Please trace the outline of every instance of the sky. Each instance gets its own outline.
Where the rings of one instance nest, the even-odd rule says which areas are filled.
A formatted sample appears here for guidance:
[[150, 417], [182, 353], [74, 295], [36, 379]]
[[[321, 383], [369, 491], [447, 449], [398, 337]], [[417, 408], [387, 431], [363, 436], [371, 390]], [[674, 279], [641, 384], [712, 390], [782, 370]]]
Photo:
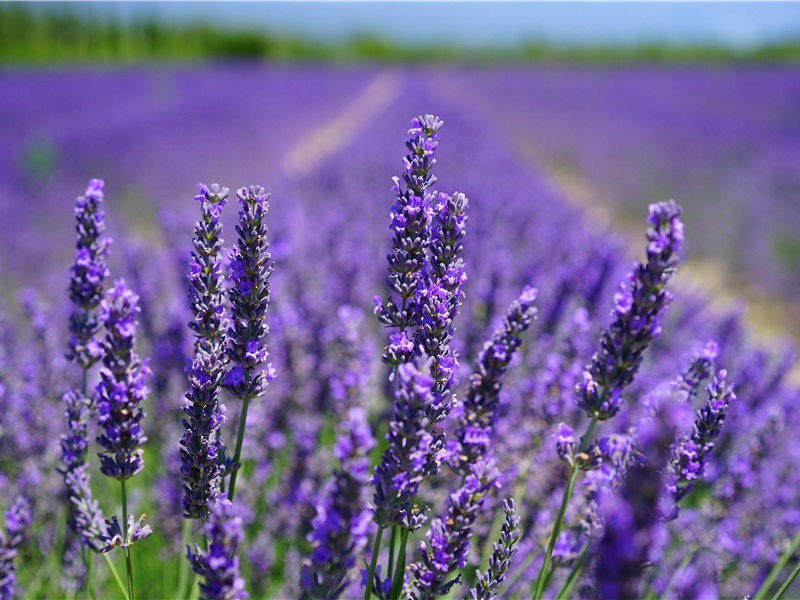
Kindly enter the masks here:
[[288, 2], [237, 1], [177, 2], [120, 1], [116, 2], [69, 3], [89, 11], [112, 14], [124, 19], [150, 14], [169, 23], [204, 21], [224, 26], [253, 28], [331, 40], [367, 33], [410, 44], [438, 42], [468, 46], [500, 46], [535, 40], [561, 44], [586, 44], [655, 42], [675, 44], [688, 43], [711, 43], [743, 48], [793, 38], [800, 38], [800, 2], [570, 2], [562, 1], [540, 2], [413, 2], [318, 1]]

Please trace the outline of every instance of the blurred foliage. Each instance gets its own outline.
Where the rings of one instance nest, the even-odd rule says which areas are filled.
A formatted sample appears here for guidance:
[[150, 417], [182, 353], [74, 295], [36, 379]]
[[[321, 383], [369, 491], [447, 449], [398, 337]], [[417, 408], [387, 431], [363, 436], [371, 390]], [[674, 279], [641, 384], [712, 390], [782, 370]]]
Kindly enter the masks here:
[[46, 183], [54, 173], [59, 161], [58, 150], [52, 139], [48, 135], [40, 134], [26, 140], [23, 145], [20, 159], [22, 172], [26, 175], [29, 183]]
[[712, 45], [675, 46], [659, 44], [646, 44], [635, 46], [560, 46], [534, 41], [510, 48], [463, 48], [445, 45], [406, 45], [393, 43], [371, 35], [364, 35], [334, 43], [324, 43], [306, 38], [254, 30], [233, 30], [203, 23], [170, 27], [153, 18], [143, 18], [125, 23], [84, 10], [79, 12], [68, 4], [0, 2], [0, 64], [100, 62], [129, 62], [153, 60], [195, 60], [218, 59], [335, 62], [381, 61], [402, 62], [463, 62], [492, 64], [502, 62], [576, 63], [667, 62], [718, 62], [739, 61], [800, 62], [800, 40], [791, 40], [744, 50]]

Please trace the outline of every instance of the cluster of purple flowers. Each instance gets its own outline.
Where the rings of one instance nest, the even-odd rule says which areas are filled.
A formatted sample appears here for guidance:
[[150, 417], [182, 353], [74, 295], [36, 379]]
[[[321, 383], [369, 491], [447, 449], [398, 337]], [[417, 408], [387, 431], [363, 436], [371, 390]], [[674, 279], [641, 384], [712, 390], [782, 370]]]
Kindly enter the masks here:
[[[237, 239], [226, 249], [221, 234], [229, 189], [200, 183], [191, 254], [176, 244], [169, 265], [148, 270], [146, 257], [111, 286], [101, 181], [93, 180], [77, 202], [78, 242], [70, 277], [69, 367], [80, 377], [48, 361], [47, 313], [33, 295], [21, 302], [34, 342], [15, 361], [13, 329], [0, 324], [0, 431], [33, 430], [38, 420], [22, 406], [50, 387], [58, 388], [67, 423], [56, 486], [40, 474], [50, 467], [5, 459], [10, 442], [0, 435], [0, 489], [9, 509], [0, 539], [0, 596], [38, 592], [28, 570], [14, 567], [27, 554], [64, 551], [59, 585], [70, 594], [108, 592], [104, 579], [134, 600], [131, 547], [142, 540], [176, 574], [138, 582], [143, 596], [200, 594], [204, 598], [283, 597], [334, 598], [545, 597], [725, 596], [746, 589], [763, 598], [790, 570], [800, 541], [794, 469], [797, 455], [788, 432], [800, 423], [797, 389], [786, 383], [794, 355], [754, 351], [739, 329], [737, 317], [708, 316], [704, 300], [675, 301], [668, 289], [684, 245], [680, 206], [671, 201], [650, 206], [645, 259], [613, 289], [628, 267], [616, 259], [618, 248], [575, 227], [576, 213], [559, 207], [539, 188], [546, 213], [530, 219], [519, 202], [486, 204], [433, 189], [442, 121], [429, 114], [412, 119], [404, 174], [394, 180], [386, 298], [373, 297], [377, 324], [388, 328], [388, 344], [376, 323], [362, 318], [369, 285], [385, 269], [369, 233], [354, 242], [337, 231], [308, 235], [324, 205], [302, 215], [303, 192], [319, 200], [321, 189], [346, 196], [355, 182], [332, 160], [297, 189], [298, 199], [269, 212], [269, 195], [259, 186], [238, 189]], [[115, 515], [103, 481], [90, 483], [91, 439], [99, 445], [100, 471], [120, 484], [123, 513]], [[489, 183], [474, 174], [470, 198], [513, 196], [504, 176]], [[66, 537], [54, 538], [56, 518], [41, 498], [50, 489], [68, 508]], [[159, 536], [127, 510], [129, 498], [145, 504]], [[491, 242], [486, 250], [464, 243], [468, 208], [475, 232]], [[127, 582], [114, 571], [114, 547], [124, 553]], [[95, 554], [104, 554], [113, 577], [96, 576]], [[188, 285], [187, 301], [167, 303], [174, 287]], [[278, 221], [276, 241], [268, 245], [267, 217]], [[344, 206], [336, 227], [362, 213]], [[150, 457], [144, 478], [144, 442], [163, 458]], [[531, 246], [525, 257], [515, 256], [517, 237]], [[761, 501], [777, 523], [759, 523]], [[153, 362], [138, 357], [137, 346], [153, 350]], [[144, 430], [145, 410], [160, 422]], [[493, 210], [509, 226], [492, 227]], [[459, 312], [470, 316], [454, 335]], [[184, 372], [173, 366], [187, 353]], [[46, 440], [34, 446], [49, 457]], [[150, 368], [158, 372], [150, 394]], [[238, 423], [227, 422], [232, 406]]]
[[141, 445], [147, 440], [142, 431], [140, 424], [144, 414], [141, 404], [150, 391], [144, 380], [151, 372], [147, 364], [138, 357], [134, 350], [138, 296], [128, 288], [124, 280], [118, 280], [109, 291], [106, 299], [101, 303], [100, 319], [107, 332], [102, 344], [104, 369], [100, 373], [101, 380], [96, 388], [99, 423], [103, 431], [97, 438], [97, 443], [104, 449], [101, 455], [101, 472], [109, 477], [123, 481], [139, 473], [144, 468]]
[[673, 296], [664, 287], [674, 273], [683, 241], [683, 223], [679, 220], [680, 208], [671, 201], [650, 206], [650, 226], [647, 231], [647, 262], [637, 264], [633, 272], [628, 276], [615, 296], [614, 320], [601, 339], [601, 350], [593, 356], [592, 361], [584, 373], [584, 380], [578, 387], [578, 404], [590, 417], [605, 421], [619, 412], [622, 401], [621, 395], [622, 389], [631, 383], [643, 359], [643, 352], [651, 342], [661, 334], [661, 321]]
[[221, 473], [220, 460], [224, 447], [218, 431], [225, 418], [225, 407], [220, 402], [220, 392], [226, 364], [226, 336], [224, 279], [222, 268], [221, 212], [229, 190], [215, 185], [209, 187], [199, 184], [200, 192], [195, 198], [201, 202], [202, 217], [195, 226], [194, 247], [188, 276], [190, 303], [195, 318], [188, 324], [196, 336], [193, 360], [188, 367], [190, 387], [183, 409], [187, 416], [183, 423], [186, 430], [181, 440], [181, 472], [184, 483], [183, 511], [185, 516], [205, 520], [219, 493]]

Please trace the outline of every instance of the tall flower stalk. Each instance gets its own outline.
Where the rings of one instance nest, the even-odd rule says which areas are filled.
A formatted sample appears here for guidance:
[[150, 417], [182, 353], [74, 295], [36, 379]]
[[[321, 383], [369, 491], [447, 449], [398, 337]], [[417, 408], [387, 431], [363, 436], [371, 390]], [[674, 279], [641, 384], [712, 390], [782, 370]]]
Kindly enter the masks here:
[[189, 285], [189, 300], [194, 319], [188, 324], [195, 334], [194, 357], [188, 369], [190, 386], [182, 409], [187, 416], [183, 421], [185, 432], [180, 442], [181, 470], [184, 491], [183, 512], [186, 518], [207, 520], [211, 509], [219, 494], [222, 473], [219, 461], [225, 449], [218, 432], [225, 419], [225, 406], [220, 403], [220, 393], [226, 365], [226, 329], [225, 310], [226, 298], [222, 265], [221, 213], [229, 191], [215, 184], [209, 187], [199, 184], [200, 193], [194, 198], [201, 202], [201, 219], [195, 224], [192, 256], [188, 275]]
[[485, 344], [478, 357], [465, 399], [456, 434], [456, 468], [465, 478], [469, 472], [469, 465], [476, 463], [480, 459], [488, 460], [491, 456], [490, 438], [497, 419], [497, 411], [502, 380], [515, 353], [522, 343], [520, 336], [528, 328], [535, 318], [537, 310], [533, 305], [537, 295], [537, 289], [526, 286], [522, 293], [509, 307], [502, 324]]
[[520, 518], [516, 513], [516, 505], [513, 499], [504, 500], [503, 507], [505, 518], [501, 530], [500, 538], [497, 542], [493, 542], [493, 550], [486, 573], [476, 572], [476, 586], [470, 590], [470, 600], [492, 600], [497, 597], [497, 590], [504, 580], [512, 560], [518, 549], [517, 544], [520, 536], [519, 525]]
[[[584, 455], [591, 442], [592, 434], [598, 422], [610, 419], [618, 413], [622, 404], [622, 392], [633, 380], [643, 358], [644, 351], [661, 332], [660, 322], [667, 310], [672, 296], [665, 288], [675, 271], [683, 239], [683, 225], [680, 219], [680, 209], [674, 201], [656, 203], [649, 207], [649, 226], [647, 230], [647, 263], [637, 263], [614, 298], [613, 321], [600, 340], [601, 350], [594, 354], [583, 375], [583, 381], [576, 385], [576, 404], [587, 413], [590, 421], [582, 438], [577, 455]], [[593, 461], [579, 461], [569, 465], [568, 480], [533, 592], [533, 600], [540, 600], [544, 592], [555, 545], [558, 539], [571, 495], [581, 468], [591, 468]]]
[[[443, 122], [432, 114], [412, 118], [402, 180], [394, 178], [394, 189], [397, 199], [391, 213], [392, 251], [387, 257], [389, 274], [386, 283], [390, 293], [386, 300], [376, 295], [374, 311], [380, 322], [397, 330], [391, 334], [382, 361], [392, 367], [391, 380], [400, 370], [400, 366], [416, 359], [418, 363], [412, 370], [426, 379], [416, 378], [417, 384], [408, 384], [415, 376], [407, 368], [402, 376], [396, 406], [393, 422], [398, 431], [387, 434], [390, 444], [373, 479], [376, 489], [375, 521], [379, 525], [367, 578], [365, 599], [370, 598], [383, 530], [390, 525], [394, 525], [393, 540], [400, 528], [400, 554], [394, 573], [400, 575], [405, 566], [405, 547], [409, 532], [419, 528], [426, 519], [423, 511], [412, 515], [409, 510], [419, 482], [438, 473], [445, 450], [444, 431], [438, 426], [450, 412], [456, 401], [450, 392], [458, 365], [457, 356], [449, 346], [454, 331], [453, 320], [458, 311], [462, 294], [461, 287], [466, 280], [463, 261], [460, 257], [465, 230], [467, 199], [463, 194], [438, 194], [430, 188], [437, 180], [430, 171], [437, 161], [434, 156]], [[406, 475], [395, 470], [402, 456], [408, 457], [415, 453], [420, 454]], [[404, 435], [413, 437], [413, 450], [392, 448], [392, 439]], [[393, 473], [398, 475], [398, 481], [389, 481]]]
[[421, 556], [420, 560], [409, 567], [414, 578], [412, 586], [406, 593], [407, 597], [420, 600], [431, 600], [448, 594], [453, 586], [460, 582], [460, 574], [452, 579], [448, 579], [455, 571], [466, 566], [473, 526], [478, 516], [484, 498], [496, 485], [499, 473], [493, 463], [481, 460], [469, 466], [470, 471], [460, 488], [449, 495], [447, 508], [445, 517], [433, 519], [427, 535], [428, 543], [419, 542], [418, 549]]
[[[134, 598], [133, 576], [131, 567], [130, 546], [144, 535], [129, 535], [129, 527], [134, 521], [128, 514], [126, 481], [143, 470], [142, 450], [141, 446], [146, 440], [140, 426], [144, 413], [140, 405], [149, 392], [143, 380], [151, 373], [145, 361], [140, 360], [135, 351], [136, 316], [139, 311], [137, 295], [128, 289], [124, 280], [117, 280], [101, 304], [100, 320], [107, 332], [102, 343], [104, 352], [101, 379], [96, 388], [100, 427], [103, 432], [96, 438], [103, 451], [99, 453], [102, 473], [120, 482], [122, 506], [121, 544], [125, 554], [128, 592], [129, 600]], [[113, 523], [109, 530], [113, 534]], [[112, 536], [114, 546], [116, 536]]]
[[240, 468], [240, 458], [249, 403], [263, 394], [269, 381], [276, 377], [272, 365], [267, 363], [268, 354], [265, 343], [269, 329], [266, 322], [266, 315], [270, 300], [270, 288], [269, 278], [274, 266], [268, 248], [266, 218], [269, 206], [269, 195], [260, 185], [237, 190], [240, 209], [237, 227], [238, 239], [230, 253], [231, 286], [229, 293], [231, 312], [231, 325], [228, 331], [228, 357], [231, 364], [224, 377], [224, 385], [231, 393], [242, 401], [242, 405], [228, 490], [228, 499], [233, 502], [237, 478]]
[[[80, 387], [68, 389], [62, 398], [65, 404], [67, 431], [61, 438], [61, 466], [59, 471], [63, 475], [69, 501], [68, 527], [71, 534], [66, 540], [65, 557], [77, 557], [76, 540], [92, 550], [99, 551], [99, 538], [103, 530], [103, 518], [97, 501], [92, 498], [86, 453], [88, 446], [88, 426], [95, 414], [95, 402], [88, 392], [88, 370], [102, 357], [102, 349], [97, 337], [100, 325], [97, 310], [103, 297], [105, 280], [110, 276], [107, 263], [110, 240], [105, 234], [103, 180], [91, 179], [85, 193], [77, 198], [74, 211], [77, 235], [75, 260], [70, 269], [69, 294], [73, 307], [68, 326], [69, 336], [67, 358], [81, 369]], [[81, 582], [72, 582], [79, 587]]]

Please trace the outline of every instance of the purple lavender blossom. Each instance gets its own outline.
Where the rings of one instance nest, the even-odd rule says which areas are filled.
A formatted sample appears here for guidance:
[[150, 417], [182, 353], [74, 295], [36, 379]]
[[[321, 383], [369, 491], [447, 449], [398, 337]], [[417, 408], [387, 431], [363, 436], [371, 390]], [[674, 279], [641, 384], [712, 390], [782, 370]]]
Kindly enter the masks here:
[[[388, 255], [389, 275], [386, 282], [391, 294], [384, 302], [376, 295], [374, 311], [381, 323], [399, 329], [401, 334], [420, 325], [421, 316], [417, 298], [420, 284], [420, 274], [426, 262], [426, 252], [430, 243], [433, 194], [427, 190], [437, 181], [430, 171], [436, 162], [434, 156], [443, 122], [433, 115], [425, 115], [412, 119], [411, 137], [406, 144], [411, 153], [404, 159], [405, 173], [401, 176], [407, 189], [402, 189], [398, 178], [394, 178], [393, 190], [398, 198], [391, 212], [392, 252]], [[389, 365], [395, 367], [418, 353], [408, 341], [408, 336], [393, 341], [387, 348], [382, 360]]]
[[493, 552], [489, 560], [488, 569], [484, 575], [479, 570], [476, 574], [476, 586], [470, 590], [470, 600], [492, 600], [497, 597], [497, 590], [505, 579], [505, 574], [509, 569], [512, 559], [518, 550], [517, 543], [520, 537], [519, 523], [521, 518], [516, 514], [516, 506], [513, 498], [503, 501], [503, 508], [505, 515], [505, 519], [501, 529], [501, 534], [498, 542], [493, 542]]
[[[457, 315], [463, 293], [461, 288], [466, 279], [463, 260], [460, 255], [463, 249], [462, 241], [466, 230], [468, 200], [464, 194], [458, 193], [452, 195], [440, 194], [438, 203], [434, 209], [435, 220], [432, 225], [427, 257], [421, 272], [420, 285], [415, 303], [420, 314], [419, 328], [415, 333], [415, 345], [425, 354], [435, 358], [433, 373], [437, 392], [444, 393], [454, 385], [454, 374], [458, 367], [457, 355], [449, 349], [453, 334], [453, 319]], [[432, 423], [438, 423], [448, 414], [451, 407], [446, 405], [431, 413]]]
[[575, 464], [575, 455], [576, 446], [573, 428], [563, 422], [559, 423], [557, 431], [554, 437], [557, 453], [560, 459], [571, 467]]
[[201, 218], [195, 225], [194, 249], [188, 274], [190, 306], [194, 317], [189, 326], [195, 333], [194, 358], [188, 369], [190, 388], [186, 395], [183, 410], [188, 417], [182, 420], [185, 431], [180, 443], [181, 471], [184, 491], [183, 512], [185, 517], [206, 520], [219, 493], [221, 477], [220, 461], [224, 448], [218, 433], [220, 426], [225, 420], [225, 406], [220, 403], [220, 392], [225, 371], [226, 345], [225, 297], [221, 265], [222, 245], [220, 216], [229, 190], [215, 184], [210, 187], [198, 183], [200, 193], [194, 198], [201, 202]]
[[100, 427], [104, 430], [96, 439], [104, 450], [99, 455], [101, 459], [101, 472], [110, 477], [124, 481], [140, 472], [143, 466], [141, 445], [147, 440], [139, 426], [144, 413], [140, 405], [149, 392], [143, 381], [151, 372], [145, 361], [140, 360], [134, 349], [139, 297], [128, 288], [124, 280], [117, 280], [101, 304], [100, 320], [106, 328], [106, 336], [103, 342], [103, 369], [100, 374], [101, 379], [96, 388]]
[[124, 549], [128, 548], [137, 542], [152, 535], [152, 528], [148, 525], [142, 525], [147, 515], [142, 515], [138, 520], [134, 520], [133, 515], [128, 515], [126, 524], [128, 529], [123, 529], [120, 524], [115, 514], [106, 523], [106, 533], [99, 538], [106, 544], [98, 551], [105, 553], [116, 547]]
[[714, 440], [721, 432], [730, 403], [736, 399], [732, 386], [726, 382], [727, 372], [722, 368], [706, 388], [708, 396], [706, 404], [698, 411], [691, 435], [682, 437], [670, 447], [670, 466], [674, 482], [670, 485], [677, 503], [691, 491], [693, 482], [705, 476], [705, 470], [710, 454], [714, 448]]
[[243, 401], [234, 453], [230, 466], [231, 472], [229, 496], [233, 501], [239, 468], [239, 462], [250, 400], [260, 397], [264, 392], [268, 382], [276, 378], [272, 364], [266, 362], [269, 355], [265, 343], [269, 328], [266, 323], [266, 314], [271, 299], [269, 278], [274, 266], [268, 250], [266, 219], [269, 196], [261, 186], [251, 186], [237, 191], [240, 208], [237, 227], [238, 239], [230, 253], [230, 276], [232, 285], [228, 291], [231, 311], [231, 325], [228, 331], [228, 357], [231, 365], [223, 379], [223, 385], [235, 396]]
[[677, 387], [686, 395], [686, 402], [691, 403], [696, 395], [703, 380], [707, 379], [713, 373], [715, 366], [715, 362], [721, 352], [719, 346], [716, 342], [712, 341], [706, 344], [701, 350], [694, 355], [689, 365], [680, 378], [677, 383]]
[[422, 541], [417, 545], [421, 556], [420, 560], [409, 567], [414, 579], [407, 596], [421, 600], [426, 600], [448, 594], [451, 588], [460, 582], [460, 574], [453, 579], [448, 579], [455, 571], [466, 566], [468, 552], [471, 546], [470, 539], [473, 533], [473, 526], [481, 508], [483, 499], [497, 484], [499, 473], [493, 463], [487, 463], [481, 460], [471, 465], [471, 471], [460, 488], [450, 495], [445, 517], [432, 520], [427, 536], [428, 544]]
[[622, 403], [621, 391], [631, 383], [641, 363], [644, 350], [661, 332], [660, 323], [673, 296], [664, 288], [674, 273], [683, 239], [683, 223], [679, 220], [680, 208], [672, 201], [650, 205], [650, 225], [647, 231], [647, 264], [637, 263], [622, 285], [620, 292], [615, 295], [614, 321], [601, 337], [601, 351], [596, 353], [584, 372], [584, 380], [576, 386], [578, 406], [592, 419], [605, 420], [617, 415]]
[[70, 279], [69, 290], [70, 298], [76, 308], [70, 317], [69, 326], [70, 338], [67, 358], [85, 370], [101, 358], [101, 350], [95, 336], [99, 328], [97, 317], [92, 313], [102, 300], [104, 280], [110, 275], [107, 265], [108, 249], [111, 239], [103, 235], [105, 230], [104, 214], [102, 209], [104, 181], [97, 179], [91, 179], [84, 195], [77, 198], [74, 212], [76, 220], [77, 237], [75, 262], [70, 269]]
[[14, 598], [14, 587], [16, 570], [15, 561], [19, 547], [22, 542], [25, 531], [32, 521], [30, 501], [21, 495], [16, 498], [11, 508], [4, 513], [6, 523], [5, 531], [0, 531], [0, 598]]
[[226, 494], [221, 494], [213, 506], [208, 521], [204, 523], [202, 530], [208, 542], [208, 548], [204, 550], [196, 546], [194, 554], [187, 548], [187, 556], [193, 567], [194, 572], [203, 578], [200, 589], [203, 598], [210, 600], [240, 600], [248, 597], [244, 581], [240, 575], [237, 553], [238, 545], [244, 541], [241, 517], [235, 515], [233, 505], [227, 498]]
[[103, 531], [103, 516], [96, 501], [92, 499], [89, 481], [88, 466], [85, 461], [85, 456], [88, 445], [88, 426], [94, 415], [94, 407], [91, 399], [70, 388], [62, 398], [67, 407], [66, 413], [68, 428], [68, 433], [61, 436], [62, 459], [63, 465], [58, 471], [63, 475], [71, 507], [67, 525], [87, 547], [99, 552], [98, 540]]
[[352, 408], [348, 414], [343, 433], [338, 439], [334, 447], [334, 454], [340, 462], [340, 468], [334, 472], [333, 478], [323, 500], [318, 506], [312, 525], [313, 529], [309, 537], [312, 544], [312, 554], [304, 560], [301, 580], [306, 596], [313, 598], [338, 598], [349, 584], [349, 573], [366, 545], [369, 525], [371, 518], [364, 493], [368, 486], [369, 452], [376, 446], [362, 409]]
[[236, 397], [253, 399], [263, 394], [268, 381], [275, 378], [271, 364], [264, 370], [260, 370], [269, 356], [264, 343], [269, 330], [265, 319], [270, 300], [270, 289], [269, 278], [274, 266], [268, 249], [266, 217], [269, 206], [269, 196], [261, 186], [251, 186], [236, 191], [240, 206], [239, 221], [236, 229], [240, 237], [229, 254], [231, 287], [229, 293], [231, 308], [231, 325], [228, 331], [228, 355], [231, 365], [223, 383]]
[[474, 463], [480, 458], [490, 458], [490, 438], [496, 422], [502, 380], [515, 353], [522, 343], [520, 336], [534, 320], [537, 310], [533, 305], [537, 294], [536, 288], [526, 287], [521, 294], [509, 307], [501, 327], [494, 332], [490, 340], [486, 342], [476, 362], [475, 370], [470, 380], [470, 386], [463, 403], [463, 412], [460, 418], [456, 435], [458, 470], [464, 474], [468, 471], [467, 465]]
[[393, 416], [386, 437], [388, 444], [380, 463], [376, 468], [372, 480], [375, 490], [373, 501], [376, 522], [380, 526], [399, 525], [410, 530], [417, 530], [425, 522], [425, 515], [413, 509], [411, 503], [423, 479], [438, 471], [438, 463], [428, 461], [431, 455], [441, 458], [444, 448], [432, 449], [433, 437], [428, 430], [427, 408], [433, 401], [433, 390], [434, 380], [430, 374], [431, 358], [425, 361], [417, 360], [399, 365], [397, 373], [399, 382]]

